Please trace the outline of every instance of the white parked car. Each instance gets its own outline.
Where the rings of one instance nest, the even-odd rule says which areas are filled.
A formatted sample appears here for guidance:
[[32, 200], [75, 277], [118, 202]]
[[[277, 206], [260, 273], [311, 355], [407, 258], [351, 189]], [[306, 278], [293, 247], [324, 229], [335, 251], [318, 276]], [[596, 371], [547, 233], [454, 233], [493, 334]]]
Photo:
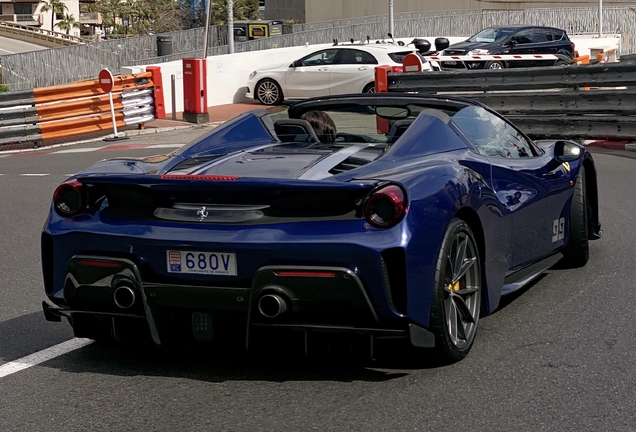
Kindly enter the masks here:
[[[286, 63], [260, 68], [251, 73], [249, 77], [247, 96], [255, 99], [266, 105], [275, 105], [287, 100], [298, 100], [312, 97], [367, 92], [374, 92], [375, 66], [380, 65], [387, 65], [400, 72], [405, 55], [418, 52], [415, 48], [389, 44], [376, 44], [334, 46], [318, 50], [290, 64]], [[423, 70], [430, 69], [425, 62]]]

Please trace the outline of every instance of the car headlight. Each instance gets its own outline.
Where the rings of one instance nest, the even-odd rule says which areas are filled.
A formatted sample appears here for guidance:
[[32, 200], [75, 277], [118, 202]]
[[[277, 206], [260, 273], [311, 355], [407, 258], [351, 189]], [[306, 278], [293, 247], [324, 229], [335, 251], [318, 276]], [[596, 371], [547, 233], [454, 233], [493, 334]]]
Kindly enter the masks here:
[[485, 55], [489, 54], [489, 51], [486, 49], [475, 49], [468, 52], [467, 55]]
[[254, 72], [250, 73], [249, 78], [250, 80], [254, 78], [257, 73], [257, 71], [252, 71]]

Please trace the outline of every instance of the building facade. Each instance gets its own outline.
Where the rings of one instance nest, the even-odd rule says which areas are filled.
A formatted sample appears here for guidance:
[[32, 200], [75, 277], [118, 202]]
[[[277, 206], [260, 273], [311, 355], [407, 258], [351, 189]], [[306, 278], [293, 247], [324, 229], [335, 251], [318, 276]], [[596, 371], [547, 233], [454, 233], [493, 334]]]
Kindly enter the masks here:
[[[389, 0], [265, 0], [265, 19], [293, 20], [297, 22], [315, 22], [380, 15], [386, 15], [389, 11]], [[491, 0], [393, 0], [393, 7], [394, 13], [449, 10], [489, 10], [541, 8], [589, 7], [598, 5], [598, 0], [587, 1], [573, 0], [567, 0], [558, 2], [542, 0], [532, 2], [516, 1]], [[626, 6], [635, 4], [633, 0], [605, 1], [602, 6]]]
[[67, 8], [63, 14], [56, 14], [53, 20], [53, 29], [51, 26], [52, 11], [42, 11], [44, 3], [40, 1], [28, 0], [0, 0], [0, 21], [38, 27], [47, 30], [65, 33], [55, 25], [63, 18], [63, 15], [72, 15], [75, 20], [82, 27], [76, 28], [72, 28], [69, 33], [74, 36], [79, 36], [82, 28], [89, 32], [93, 31], [96, 27], [101, 25], [101, 18], [98, 13], [88, 14], [80, 13], [80, 3], [94, 3], [96, 0], [62, 0]]

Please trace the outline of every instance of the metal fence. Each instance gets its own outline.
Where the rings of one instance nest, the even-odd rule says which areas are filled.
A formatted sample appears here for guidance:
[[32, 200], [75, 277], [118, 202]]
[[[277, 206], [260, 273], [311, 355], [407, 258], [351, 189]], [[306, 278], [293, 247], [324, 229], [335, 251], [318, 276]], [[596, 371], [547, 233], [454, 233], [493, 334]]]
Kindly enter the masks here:
[[[158, 57], [156, 36], [143, 36], [98, 42], [49, 50], [0, 56], [0, 65], [2, 69], [2, 80], [12, 91], [68, 83], [95, 77], [103, 67], [117, 72], [123, 66], [153, 64], [201, 55], [204, 34], [202, 27], [183, 31], [161, 34], [172, 38], [172, 55]], [[500, 24], [528, 24], [553, 26], [566, 29], [570, 34], [593, 34], [598, 32], [598, 9], [594, 7], [581, 8], [469, 11], [440, 11], [405, 13], [396, 14], [394, 18], [395, 37], [428, 36], [442, 35], [455, 36], [469, 36], [488, 26]], [[234, 52], [243, 52], [320, 43], [330, 43], [334, 38], [343, 41], [364, 39], [368, 36], [374, 41], [386, 37], [388, 30], [388, 15], [361, 18], [293, 25], [293, 33], [238, 43], [234, 47]], [[636, 52], [636, 19], [635, 9], [630, 7], [605, 7], [603, 15], [605, 33], [620, 32], [623, 36], [622, 55]], [[227, 26], [211, 26], [209, 34], [209, 55], [227, 54]]]

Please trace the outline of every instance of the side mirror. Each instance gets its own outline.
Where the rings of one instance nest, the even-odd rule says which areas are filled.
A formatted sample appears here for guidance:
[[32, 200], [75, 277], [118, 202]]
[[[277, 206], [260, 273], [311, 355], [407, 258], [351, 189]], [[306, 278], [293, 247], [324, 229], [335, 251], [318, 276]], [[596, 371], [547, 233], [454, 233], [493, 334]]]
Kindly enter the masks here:
[[295, 61], [289, 66], [293, 68], [298, 67], [302, 65], [302, 62], [299, 60], [297, 60]]
[[517, 41], [515, 40], [511, 40], [505, 45], [507, 45], [511, 48], [513, 48], [517, 45]]
[[556, 141], [554, 149], [554, 154], [555, 160], [562, 163], [575, 161], [579, 159], [583, 153], [583, 148], [579, 144], [569, 141]]

